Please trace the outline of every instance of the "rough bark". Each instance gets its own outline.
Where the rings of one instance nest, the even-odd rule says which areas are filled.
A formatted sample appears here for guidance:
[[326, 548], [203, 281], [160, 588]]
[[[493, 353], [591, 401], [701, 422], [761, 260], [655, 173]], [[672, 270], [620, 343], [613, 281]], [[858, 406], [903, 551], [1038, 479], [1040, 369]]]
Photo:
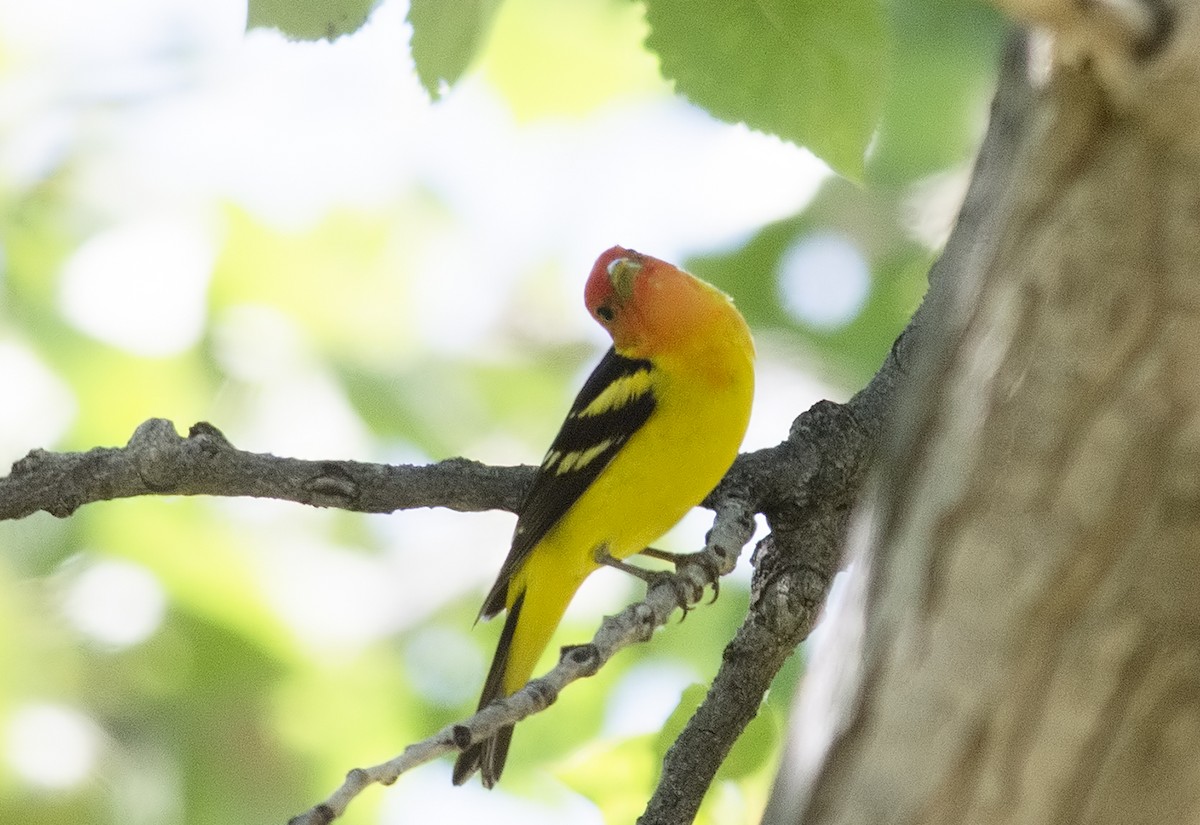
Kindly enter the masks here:
[[774, 823], [1179, 823], [1200, 821], [1200, 305], [1200, 11], [1196, 4], [1013, 2], [1013, 11], [1055, 26], [1049, 68], [990, 232], [934, 324], [928, 355], [885, 440], [875, 492], [856, 523], [852, 590], [826, 644], [816, 653], [766, 821]]

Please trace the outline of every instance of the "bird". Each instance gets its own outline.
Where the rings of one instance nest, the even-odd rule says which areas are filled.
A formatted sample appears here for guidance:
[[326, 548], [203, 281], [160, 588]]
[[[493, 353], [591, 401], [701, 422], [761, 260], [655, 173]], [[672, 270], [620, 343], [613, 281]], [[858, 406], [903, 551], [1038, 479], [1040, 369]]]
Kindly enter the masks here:
[[[520, 510], [509, 552], [476, 620], [508, 613], [481, 695], [479, 709], [524, 687], [577, 589], [592, 572], [604, 565], [624, 566], [622, 561], [648, 549], [719, 483], [737, 456], [748, 425], [754, 387], [754, 342], [745, 320], [726, 293], [663, 260], [616, 245], [598, 256], [585, 285], [584, 298], [589, 313], [610, 335], [613, 343], [585, 382], [538, 469]], [[504, 768], [514, 728], [510, 725], [462, 750], [453, 769], [453, 784], [462, 785], [478, 770], [484, 787], [493, 788]]]

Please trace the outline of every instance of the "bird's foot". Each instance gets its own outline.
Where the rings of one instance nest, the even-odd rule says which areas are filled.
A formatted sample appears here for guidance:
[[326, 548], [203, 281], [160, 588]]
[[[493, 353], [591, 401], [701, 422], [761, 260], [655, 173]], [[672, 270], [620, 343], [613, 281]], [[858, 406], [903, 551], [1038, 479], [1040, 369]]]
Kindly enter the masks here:
[[695, 583], [691, 579], [678, 575], [678, 571], [674, 572], [662, 570], [648, 570], [615, 558], [604, 547], [595, 553], [595, 559], [599, 564], [621, 570], [646, 582], [648, 592], [660, 584], [668, 584], [674, 592], [678, 606], [683, 612], [684, 619], [694, 603], [702, 597], [702, 588], [697, 592]]
[[719, 597], [721, 569], [719, 562], [708, 551], [701, 551], [690, 553], [674, 553], [650, 547], [640, 550], [640, 555], [669, 562], [675, 567], [677, 573], [681, 572], [686, 566], [692, 565], [701, 569], [705, 578], [705, 584], [711, 584], [713, 588], [713, 602]]

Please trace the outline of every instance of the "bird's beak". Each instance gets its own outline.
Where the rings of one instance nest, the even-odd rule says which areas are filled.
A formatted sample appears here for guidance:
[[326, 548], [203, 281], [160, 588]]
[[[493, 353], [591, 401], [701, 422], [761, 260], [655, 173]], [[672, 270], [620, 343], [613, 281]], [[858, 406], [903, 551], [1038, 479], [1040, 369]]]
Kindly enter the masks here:
[[643, 266], [640, 257], [627, 256], [615, 259], [608, 266], [608, 273], [610, 282], [616, 295], [621, 302], [629, 300], [633, 294], [635, 281]]

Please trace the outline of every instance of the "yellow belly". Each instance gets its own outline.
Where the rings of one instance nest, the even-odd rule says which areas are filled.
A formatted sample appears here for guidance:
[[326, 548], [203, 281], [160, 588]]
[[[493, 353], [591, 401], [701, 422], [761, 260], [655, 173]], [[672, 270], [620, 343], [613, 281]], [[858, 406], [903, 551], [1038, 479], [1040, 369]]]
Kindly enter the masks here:
[[530, 553], [508, 586], [508, 608], [523, 593], [520, 622], [513, 639], [504, 683], [508, 694], [524, 685], [573, 595], [586, 577], [599, 567], [595, 555], [601, 547], [615, 558], [626, 559], [654, 543], [714, 488], [735, 459], [748, 423], [753, 391], [752, 352], [743, 350], [744, 358], [692, 359], [700, 367], [688, 373], [675, 366], [676, 385], [656, 385], [657, 406], [650, 420], [631, 437], [583, 495]]

